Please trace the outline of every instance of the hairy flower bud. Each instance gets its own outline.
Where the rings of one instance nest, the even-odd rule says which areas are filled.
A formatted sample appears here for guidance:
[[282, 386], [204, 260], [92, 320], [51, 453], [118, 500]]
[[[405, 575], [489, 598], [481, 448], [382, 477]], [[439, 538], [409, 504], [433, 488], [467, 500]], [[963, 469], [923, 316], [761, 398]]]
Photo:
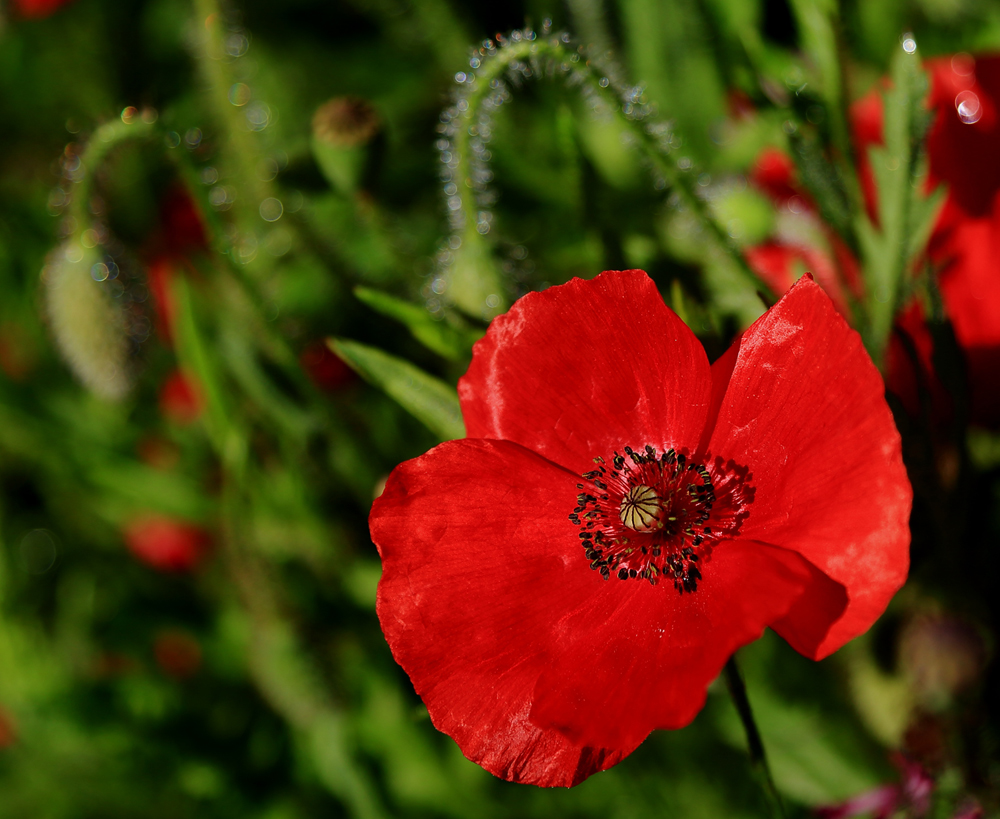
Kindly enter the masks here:
[[352, 194], [360, 187], [370, 167], [371, 152], [369, 148], [381, 130], [381, 121], [373, 106], [361, 98], [349, 96], [332, 98], [317, 110], [313, 118], [313, 154], [322, 172], [332, 187], [344, 194]]
[[131, 342], [125, 330], [122, 308], [100, 283], [109, 278], [107, 265], [102, 262], [96, 249], [88, 249], [71, 239], [51, 254], [42, 274], [47, 312], [58, 348], [73, 372], [86, 387], [99, 396], [111, 400], [121, 400], [132, 386]]

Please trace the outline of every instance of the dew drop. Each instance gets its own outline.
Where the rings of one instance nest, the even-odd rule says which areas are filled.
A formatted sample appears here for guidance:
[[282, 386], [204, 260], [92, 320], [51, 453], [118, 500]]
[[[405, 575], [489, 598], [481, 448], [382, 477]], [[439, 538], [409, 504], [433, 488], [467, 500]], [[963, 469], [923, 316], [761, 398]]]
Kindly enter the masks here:
[[245, 105], [250, 101], [252, 94], [250, 87], [246, 83], [238, 82], [232, 85], [229, 91], [228, 96], [230, 103], [237, 107], [241, 107]]
[[274, 222], [281, 218], [284, 210], [282, 203], [278, 198], [270, 197], [263, 200], [259, 207], [259, 212], [262, 219], [268, 222]]
[[974, 124], [980, 120], [982, 116], [982, 106], [978, 96], [972, 91], [967, 90], [961, 92], [956, 96], [955, 101], [956, 110], [961, 121], [966, 124]]

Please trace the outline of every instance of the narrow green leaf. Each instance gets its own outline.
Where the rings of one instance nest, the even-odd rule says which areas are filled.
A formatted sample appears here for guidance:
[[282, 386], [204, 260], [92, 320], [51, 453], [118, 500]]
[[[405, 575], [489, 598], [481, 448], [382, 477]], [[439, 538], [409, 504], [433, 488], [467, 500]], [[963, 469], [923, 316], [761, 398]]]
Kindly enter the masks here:
[[177, 276], [172, 285], [172, 294], [176, 306], [177, 316], [175, 329], [177, 337], [177, 354], [181, 365], [196, 376], [206, 401], [206, 421], [209, 433], [217, 447], [222, 448], [226, 442], [234, 437], [230, 422], [231, 412], [224, 387], [215, 361], [210, 352], [211, 346], [203, 336], [195, 312], [194, 301], [191, 296], [190, 287], [185, 277]]
[[431, 376], [411, 363], [369, 346], [342, 339], [328, 339], [329, 346], [340, 358], [371, 384], [381, 389], [443, 440], [448, 440], [466, 437], [457, 394], [454, 388]]
[[940, 186], [923, 199], [916, 199], [913, 204], [911, 215], [911, 230], [909, 241], [908, 256], [912, 259], [923, 251], [929, 239], [945, 200], [947, 191], [944, 187]]
[[456, 326], [434, 318], [427, 310], [422, 307], [373, 289], [362, 287], [356, 287], [353, 292], [359, 300], [381, 314], [399, 321], [406, 326], [417, 340], [430, 350], [450, 360], [459, 360], [468, 356], [471, 350], [472, 344], [482, 336], [482, 332]]
[[924, 102], [928, 84], [912, 39], [906, 38], [894, 57], [891, 74], [893, 85], [885, 95], [884, 146], [869, 149], [869, 160], [878, 193], [878, 227], [874, 226], [863, 214], [859, 215], [856, 224], [865, 278], [868, 325], [865, 330], [866, 343], [875, 361], [881, 362], [901, 296], [907, 291], [904, 280], [912, 257], [923, 246], [938, 203], [927, 199], [920, 192], [923, 160], [922, 142], [927, 126]]
[[836, 110], [840, 106], [841, 90], [841, 76], [834, 23], [837, 12], [836, 3], [829, 0], [791, 0], [790, 4], [799, 29], [803, 50], [815, 61], [818, 71], [822, 94], [832, 109]]

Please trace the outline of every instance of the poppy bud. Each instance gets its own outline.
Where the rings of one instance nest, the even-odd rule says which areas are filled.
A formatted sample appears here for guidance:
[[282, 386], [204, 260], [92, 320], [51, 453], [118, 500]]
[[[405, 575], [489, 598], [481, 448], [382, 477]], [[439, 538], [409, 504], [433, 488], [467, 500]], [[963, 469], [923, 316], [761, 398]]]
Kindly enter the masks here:
[[117, 400], [123, 399], [132, 386], [130, 340], [126, 332], [121, 304], [114, 299], [113, 291], [102, 284], [107, 280], [116, 285], [117, 265], [102, 260], [96, 250], [85, 248], [74, 240], [69, 240], [51, 254], [42, 273], [48, 315], [58, 348], [77, 378], [94, 393], [106, 399]]
[[370, 149], [381, 129], [381, 121], [373, 106], [361, 98], [350, 96], [334, 97], [316, 111], [312, 121], [313, 133], [312, 146], [314, 157], [322, 172], [333, 188], [345, 195], [353, 194], [362, 184], [371, 171], [371, 163], [375, 153]]
[[481, 319], [490, 319], [506, 308], [502, 298], [502, 283], [501, 274], [493, 258], [489, 247], [475, 231], [466, 231], [464, 237], [452, 237], [451, 242], [455, 249], [444, 251], [440, 257], [443, 262], [443, 272], [431, 285], [432, 291], [470, 316]]
[[208, 533], [200, 527], [168, 517], [151, 515], [135, 519], [125, 527], [124, 538], [129, 550], [140, 560], [158, 571], [167, 572], [190, 572], [200, 564], [209, 549], [210, 541]]

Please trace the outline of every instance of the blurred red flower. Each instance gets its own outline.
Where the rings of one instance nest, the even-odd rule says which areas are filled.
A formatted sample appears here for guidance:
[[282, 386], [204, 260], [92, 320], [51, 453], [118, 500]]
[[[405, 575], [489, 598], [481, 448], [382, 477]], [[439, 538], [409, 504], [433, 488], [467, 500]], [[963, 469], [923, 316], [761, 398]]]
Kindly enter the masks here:
[[47, 17], [53, 14], [61, 7], [69, 4], [73, 0], [13, 0], [13, 7], [17, 15], [23, 18], [37, 19]]
[[181, 187], [176, 186], [169, 189], [160, 201], [160, 233], [156, 240], [161, 244], [161, 254], [174, 257], [185, 256], [193, 252], [207, 249], [208, 241], [203, 218], [191, 196]]
[[[932, 82], [930, 103], [937, 113], [928, 137], [929, 189], [943, 183], [949, 191], [928, 245], [928, 256], [939, 270], [938, 283], [958, 341], [965, 353], [970, 385], [970, 420], [982, 425], [997, 426], [1000, 420], [1000, 302], [1000, 281], [995, 260], [1000, 254], [1000, 164], [996, 160], [996, 147], [1000, 142], [1000, 56], [974, 58], [964, 53], [927, 62]], [[916, 381], [923, 379], [934, 404], [934, 417], [947, 416], [947, 399], [931, 364], [933, 343], [919, 306], [909, 305], [897, 329], [905, 338], [896, 338], [887, 363], [887, 387], [899, 396], [911, 415], [920, 411]], [[777, 254], [774, 244], [748, 250], [748, 261], [767, 283], [784, 293], [792, 277], [788, 258], [801, 259], [843, 310], [844, 283], [831, 282], [825, 268], [833, 269], [834, 254], [852, 289], [856, 280], [850, 268], [853, 263], [831, 237], [834, 253], [784, 240], [777, 243], [785, 255]], [[875, 214], [877, 195], [866, 149], [883, 141], [883, 102], [877, 88], [853, 105], [851, 111], [853, 135], [857, 147], [859, 176], [870, 216]], [[752, 176], [755, 182], [779, 204], [785, 204], [796, 189], [791, 161], [780, 162], [781, 153], [770, 149], [763, 153]]]
[[208, 242], [203, 219], [191, 197], [183, 188], [175, 187], [168, 190], [160, 204], [159, 230], [151, 238], [145, 254], [148, 258], [147, 281], [156, 311], [157, 332], [166, 344], [172, 344], [172, 331], [176, 311], [171, 290], [173, 277], [189, 265], [188, 260], [191, 256], [208, 248]]
[[801, 195], [795, 180], [795, 164], [788, 155], [774, 147], [767, 147], [760, 153], [750, 175], [753, 183], [777, 202], [784, 203], [793, 198]]
[[448, 442], [394, 469], [370, 516], [371, 533], [383, 560], [377, 612], [390, 647], [425, 703], [435, 725], [453, 737], [468, 757], [503, 779], [549, 786], [570, 786], [622, 760], [655, 728], [680, 728], [691, 721], [705, 702], [706, 689], [732, 653], [771, 626], [805, 656], [821, 659], [869, 628], [907, 577], [911, 493], [880, 377], [854, 334], [810, 277], [800, 281], [711, 367], [701, 345], [641, 271], [624, 271], [531, 293], [493, 322], [458, 387], [469, 438]]
[[155, 569], [166, 572], [188, 572], [197, 568], [209, 551], [211, 540], [209, 534], [202, 528], [176, 519], [163, 516], [151, 515], [132, 520], [126, 527], [123, 534], [127, 547], [141, 561]]
[[1000, 143], [1000, 56], [978, 57], [958, 55], [929, 62], [933, 80], [931, 101], [938, 113], [928, 139], [930, 185], [946, 183], [949, 193], [927, 249], [931, 260], [940, 267], [939, 281], [942, 295], [958, 341], [966, 354], [970, 387], [970, 418], [990, 427], [1000, 424], [1000, 280], [996, 261], [1000, 258], [1000, 164], [997, 160], [997, 147]]
[[300, 355], [300, 363], [310, 379], [319, 389], [329, 392], [335, 392], [355, 382], [357, 378], [355, 372], [334, 353], [323, 340], [317, 340], [306, 346]]
[[193, 379], [180, 370], [174, 370], [164, 382], [160, 390], [159, 401], [160, 410], [167, 419], [182, 425], [192, 423], [198, 419], [203, 411], [204, 403], [200, 388]]

